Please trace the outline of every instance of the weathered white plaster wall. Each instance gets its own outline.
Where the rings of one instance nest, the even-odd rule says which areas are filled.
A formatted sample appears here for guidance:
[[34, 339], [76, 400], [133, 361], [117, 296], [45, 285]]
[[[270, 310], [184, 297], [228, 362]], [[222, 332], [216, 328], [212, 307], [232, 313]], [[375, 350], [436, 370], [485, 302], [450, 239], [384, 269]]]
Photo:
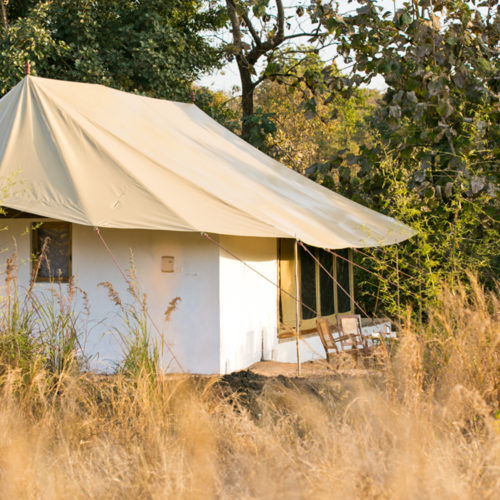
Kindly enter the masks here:
[[[220, 317], [221, 347], [220, 372], [225, 373], [244, 368], [262, 359], [270, 359], [274, 343], [277, 341], [277, 288], [263, 278], [223, 250], [220, 250]], [[277, 283], [277, 239], [219, 236], [221, 245], [272, 281]]]
[[[197, 373], [213, 373], [219, 371], [219, 249], [196, 233], [117, 229], [102, 229], [101, 233], [122, 267], [128, 270], [132, 250], [139, 284], [147, 294], [150, 313], [185, 370]], [[107, 296], [107, 290], [97, 286], [99, 282], [110, 281], [124, 301], [132, 300], [124, 280], [92, 228], [73, 224], [73, 256], [72, 269], [78, 286], [88, 293], [91, 315], [86, 342], [86, 352], [93, 356], [92, 368], [107, 370], [122, 358], [117, 336], [109, 333], [113, 329], [121, 326], [117, 308]], [[28, 287], [31, 267], [29, 262], [31, 242], [28, 230], [33, 220], [6, 219], [1, 226], [9, 229], [0, 232], [0, 264], [4, 273], [6, 259], [13, 251], [12, 236], [17, 239], [20, 286]], [[171, 299], [178, 295], [181, 299], [169, 322], [164, 324], [164, 313]], [[174, 256], [174, 273], [161, 273], [161, 256]], [[50, 285], [38, 283], [35, 289], [40, 292]], [[168, 365], [170, 358], [165, 349], [164, 366]], [[180, 371], [173, 362], [168, 368], [172, 371]]]

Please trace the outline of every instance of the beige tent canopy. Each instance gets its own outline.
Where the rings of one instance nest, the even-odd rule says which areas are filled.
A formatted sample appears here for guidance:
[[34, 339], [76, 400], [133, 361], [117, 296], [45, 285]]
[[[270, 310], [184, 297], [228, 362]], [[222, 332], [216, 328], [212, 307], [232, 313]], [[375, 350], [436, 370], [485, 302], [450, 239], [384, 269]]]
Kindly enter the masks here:
[[312, 245], [329, 248], [377, 246], [399, 242], [413, 235], [414, 231], [400, 222], [364, 207], [330, 191], [273, 160], [224, 128], [194, 105], [155, 99], [126, 93], [99, 85], [61, 81], [27, 76], [0, 100], [0, 177], [6, 192], [0, 204], [10, 208], [84, 225], [106, 227], [208, 232], [231, 235], [296, 238]]

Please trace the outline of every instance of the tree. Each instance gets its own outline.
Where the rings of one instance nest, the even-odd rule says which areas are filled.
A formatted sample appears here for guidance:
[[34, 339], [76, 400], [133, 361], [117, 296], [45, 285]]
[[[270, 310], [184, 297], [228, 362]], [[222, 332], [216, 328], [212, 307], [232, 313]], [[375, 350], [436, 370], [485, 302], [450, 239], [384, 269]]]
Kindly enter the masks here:
[[0, 95], [6, 92], [23, 76], [25, 61], [31, 60], [33, 74], [47, 77], [101, 83], [117, 88], [156, 97], [185, 100], [189, 99], [191, 84], [199, 74], [221, 64], [222, 54], [219, 48], [211, 46], [202, 35], [208, 30], [218, 30], [224, 22], [224, 11], [214, 8], [204, 9], [202, 0], [96, 0], [92, 2], [81, 0], [14, 2], [8, 5], [7, 13], [11, 18], [6, 29], [0, 33]]
[[294, 67], [293, 77], [282, 76], [279, 82], [274, 78], [270, 78], [257, 89], [255, 96], [256, 106], [269, 116], [276, 125], [275, 133], [266, 135], [265, 141], [269, 154], [284, 164], [303, 174], [315, 169], [315, 165], [325, 162], [337, 151], [346, 150], [357, 153], [361, 145], [370, 143], [371, 135], [366, 121], [375, 108], [379, 96], [378, 92], [366, 89], [358, 89], [349, 97], [330, 93], [325, 82], [325, 74], [338, 75], [339, 71], [334, 64], [325, 64], [318, 55], [302, 46], [302, 52], [299, 56], [294, 49], [289, 52], [285, 51], [280, 55], [279, 63], [286, 73], [289, 67]]
[[223, 91], [213, 91], [204, 87], [194, 87], [194, 96], [196, 105], [204, 111], [216, 121], [234, 133], [238, 133], [241, 114], [239, 108], [235, 103], [233, 99], [229, 98]]
[[[315, 178], [341, 191], [348, 188], [359, 201], [402, 220], [419, 229], [419, 236], [400, 246], [400, 264], [408, 274], [418, 275], [418, 279], [407, 281], [406, 298], [414, 299], [420, 295], [432, 297], [438, 276], [451, 280], [462, 277], [466, 269], [478, 271], [484, 283], [493, 283], [500, 266], [499, 226], [500, 210], [498, 182], [500, 174], [500, 8], [496, 1], [483, 2], [479, 7], [467, 0], [419, 0], [405, 5], [393, 15], [378, 8], [375, 2], [369, 0], [351, 17], [324, 15], [321, 21], [339, 43], [338, 50], [351, 65], [351, 74], [331, 78], [329, 84], [332, 91], [349, 93], [357, 85], [381, 74], [388, 87], [379, 112], [374, 118], [373, 127], [378, 131], [379, 141], [374, 147], [363, 147], [359, 154], [337, 154], [319, 170]], [[376, 272], [391, 273], [395, 260], [389, 265], [379, 259], [375, 267]], [[349, 169], [349, 183], [339, 181], [340, 172]], [[386, 249], [386, 257], [394, 257], [395, 249]], [[395, 305], [394, 294], [386, 294], [387, 298]]]
[[[294, 16], [287, 16], [283, 0], [226, 0], [227, 14], [230, 22], [232, 41], [226, 48], [228, 54], [236, 59], [241, 81], [242, 137], [247, 140], [252, 136], [251, 129], [255, 125], [254, 108], [254, 96], [256, 88], [263, 82], [271, 78], [290, 77], [295, 74], [291, 66], [285, 73], [279, 63], [280, 53], [292, 41], [303, 39], [314, 39], [319, 46], [313, 50], [318, 51], [324, 43], [326, 32], [322, 32], [319, 15], [332, 10], [331, 1], [318, 0], [305, 9], [299, 3], [294, 7], [295, 12]], [[257, 76], [256, 64], [264, 58], [268, 61], [264, 70]], [[298, 20], [307, 12], [309, 19], [306, 27], [302, 29]], [[293, 17], [294, 29], [292, 30], [291, 17]]]

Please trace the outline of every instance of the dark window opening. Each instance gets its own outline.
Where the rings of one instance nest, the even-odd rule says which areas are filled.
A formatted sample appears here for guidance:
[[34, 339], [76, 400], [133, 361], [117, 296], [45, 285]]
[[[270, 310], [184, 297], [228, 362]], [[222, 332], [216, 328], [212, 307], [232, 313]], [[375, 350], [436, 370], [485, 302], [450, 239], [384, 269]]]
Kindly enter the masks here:
[[[316, 281], [315, 277], [316, 269], [316, 262], [306, 250], [299, 246], [300, 272], [301, 293], [302, 307], [302, 319], [311, 319], [315, 317], [315, 313], [313, 311], [317, 309], [316, 302]], [[308, 249], [314, 253], [314, 248], [310, 248]], [[304, 307], [305, 304], [309, 307]]]
[[[36, 273], [36, 281], [42, 282], [55, 280], [58, 281], [67, 282], [71, 274], [71, 225], [66, 222], [61, 222], [46, 222], [33, 224], [32, 229], [33, 268]], [[44, 248], [44, 255], [41, 254]]]
[[340, 257], [336, 257], [337, 265], [337, 279], [338, 283], [337, 288], [338, 313], [345, 313], [351, 311], [351, 298], [345, 293], [350, 291], [349, 262], [343, 259], [348, 259], [348, 249], [343, 249], [336, 252]]

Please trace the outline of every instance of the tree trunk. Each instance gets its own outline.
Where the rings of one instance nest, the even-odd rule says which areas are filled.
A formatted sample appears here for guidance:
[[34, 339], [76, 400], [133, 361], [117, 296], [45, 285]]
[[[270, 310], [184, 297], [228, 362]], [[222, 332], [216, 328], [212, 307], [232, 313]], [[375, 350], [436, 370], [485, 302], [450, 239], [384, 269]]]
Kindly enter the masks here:
[[[248, 13], [248, 7], [234, 0], [226, 0], [227, 11], [230, 20], [233, 42], [233, 47], [240, 75], [242, 87], [242, 100], [241, 104], [242, 114], [242, 138], [248, 141], [252, 125], [249, 119], [254, 114], [254, 92], [256, 85], [252, 80], [252, 72], [255, 65], [260, 58], [273, 51], [279, 47], [285, 39], [284, 31], [285, 21], [285, 11], [283, 5], [283, 0], [274, 0], [277, 10], [276, 33], [272, 35], [268, 35], [267, 39], [262, 40], [258, 31], [253, 26]], [[250, 33], [252, 38], [252, 48], [245, 48], [249, 45], [243, 42], [242, 21]]]
[[242, 117], [241, 134], [243, 139], [248, 140], [251, 127], [248, 119], [253, 113], [253, 95], [254, 87], [252, 82], [250, 65], [245, 56], [242, 44], [241, 22], [236, 5], [234, 0], [226, 0], [229, 17], [231, 22], [233, 41], [236, 52], [235, 56], [239, 71], [242, 88], [242, 103], [241, 101]]
[[4, 0], [0, 0], [1, 13], [2, 17], [2, 23], [5, 30], [9, 29], [8, 28], [8, 24], [6, 11], [5, 2]]
[[242, 124], [241, 131], [242, 138], [248, 141], [250, 136], [250, 132], [252, 125], [249, 119], [254, 114], [254, 86], [252, 82], [250, 72], [247, 68], [242, 68], [239, 64], [240, 75], [242, 86], [242, 95], [241, 99], [242, 109]]

